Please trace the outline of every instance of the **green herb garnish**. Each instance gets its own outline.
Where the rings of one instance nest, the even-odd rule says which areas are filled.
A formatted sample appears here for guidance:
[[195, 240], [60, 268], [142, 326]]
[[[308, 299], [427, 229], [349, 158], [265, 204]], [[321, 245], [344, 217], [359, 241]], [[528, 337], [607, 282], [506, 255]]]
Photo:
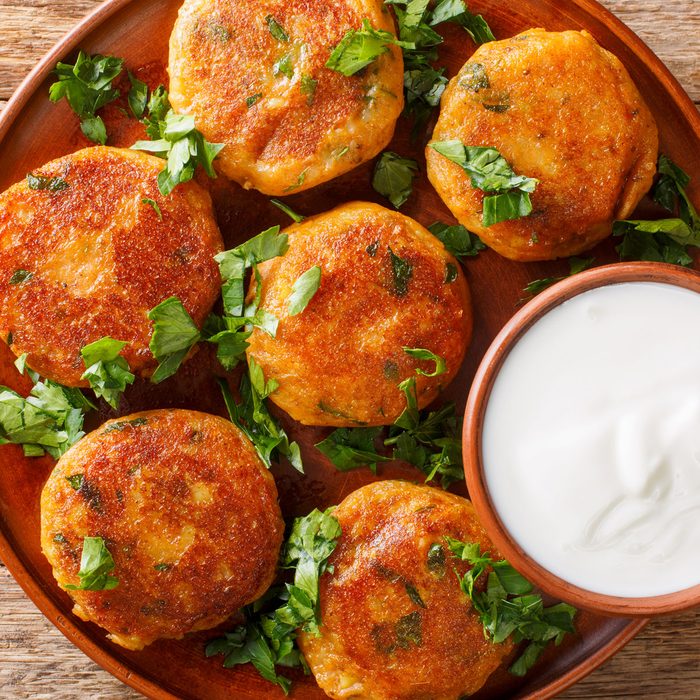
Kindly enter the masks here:
[[126, 359], [119, 354], [128, 343], [124, 341], [114, 340], [108, 336], [83, 347], [81, 353], [86, 369], [81, 378], [88, 381], [92, 389], [98, 397], [103, 397], [114, 409], [118, 408], [120, 396], [125, 390], [127, 385], [133, 384], [135, 377], [129, 370], [129, 366]]
[[447, 370], [445, 359], [426, 349], [403, 347], [403, 351], [410, 356], [417, 359], [431, 361], [435, 363], [435, 367], [433, 372], [429, 373], [419, 368], [416, 369], [416, 373], [428, 377], [435, 377], [445, 373]]
[[146, 110], [148, 103], [148, 87], [146, 83], [138, 79], [128, 70], [128, 75], [131, 87], [128, 96], [128, 101], [129, 107], [133, 115], [138, 119], [142, 118]]
[[284, 43], [289, 43], [289, 37], [284, 29], [275, 19], [272, 15], [267, 15], [265, 19], [269, 30], [272, 36], [278, 41]]
[[50, 86], [49, 97], [54, 104], [65, 97], [71, 108], [80, 118], [82, 131], [87, 138], [104, 146], [107, 140], [106, 128], [102, 119], [95, 113], [103, 106], [117, 99], [120, 94], [119, 90], [112, 88], [112, 83], [122, 71], [123, 60], [117, 57], [97, 55], [92, 56], [80, 51], [75, 64], [58, 63], [55, 70], [58, 80]]
[[[209, 642], [205, 651], [207, 658], [222, 653], [225, 657], [223, 665], [228, 668], [250, 662], [265, 679], [280, 686], [287, 695], [292, 682], [276, 673], [275, 665], [287, 667], [303, 666], [306, 670], [306, 663], [296, 645], [296, 630], [300, 628], [310, 632], [317, 631], [320, 624], [319, 595], [319, 579], [326, 571], [331, 572], [327, 561], [335, 549], [341, 532], [338, 522], [332, 515], [332, 508], [324, 512], [316, 510], [304, 517], [295, 519], [283, 551], [283, 566], [294, 570], [294, 583], [285, 585], [284, 589], [273, 590], [270, 595], [244, 609], [247, 621], [222, 637]], [[276, 606], [272, 612], [262, 612], [262, 608]]]
[[473, 257], [486, 248], [484, 244], [477, 235], [470, 232], [463, 225], [449, 225], [437, 222], [428, 227], [428, 228], [443, 244], [450, 253], [459, 259], [467, 257]]
[[[562, 603], [545, 608], [540, 595], [531, 593], [533, 586], [504, 560], [493, 560], [488, 553], [482, 553], [478, 543], [466, 543], [447, 537], [445, 540], [453, 557], [470, 564], [471, 568], [463, 577], [457, 574], [462, 590], [470, 600], [483, 625], [485, 635], [494, 643], [500, 643], [511, 636], [516, 644], [525, 641], [531, 642], [508, 670], [515, 675], [522, 676], [533, 666], [550, 640], [558, 646], [566, 634], [574, 632], [573, 619], [577, 610], [569, 605]], [[482, 592], [476, 590], [476, 584], [489, 568], [493, 570], [488, 574], [486, 590]]]
[[414, 179], [418, 176], [418, 165], [415, 160], [402, 157], [392, 151], [384, 151], [376, 164], [373, 172], [372, 185], [375, 191], [389, 199], [397, 210], [405, 203], [412, 193]]
[[405, 48], [414, 48], [414, 44], [397, 40], [390, 32], [374, 29], [367, 19], [363, 19], [363, 30], [349, 30], [334, 49], [325, 65], [329, 68], [347, 76], [351, 76], [357, 73], [372, 63], [382, 55], [389, 51], [389, 46], [393, 44]]
[[115, 567], [115, 563], [102, 537], [84, 537], [80, 568], [78, 575], [80, 579], [80, 585], [65, 584], [64, 588], [68, 590], [85, 590], [94, 591], [111, 590], [119, 586], [119, 580], [111, 574]]
[[65, 477], [68, 482], [73, 490], [77, 491], [81, 489], [83, 485], [84, 481], [84, 474], [80, 473], [82, 474], [77, 474]]
[[57, 176], [49, 177], [30, 173], [26, 176], [28, 187], [33, 190], [41, 190], [48, 191], [52, 193], [63, 191], [69, 188], [69, 183], [63, 178]]
[[389, 248], [389, 252], [391, 261], [393, 278], [394, 293], [399, 297], [405, 296], [408, 292], [408, 286], [413, 274], [413, 266], [408, 260], [404, 259], [397, 255]]
[[277, 199], [271, 199], [270, 202], [272, 204], [292, 219], [296, 223], [301, 223], [306, 217], [297, 213], [290, 207], [283, 202]]
[[535, 296], [545, 289], [552, 285], [569, 277], [579, 273], [591, 267], [594, 262], [594, 258], [589, 258], [571, 257], [568, 262], [570, 270], [567, 275], [537, 279], [529, 283], [523, 290], [524, 298]]
[[502, 222], [528, 216], [532, 211], [530, 196], [538, 184], [538, 180], [520, 175], [516, 175], [505, 159], [495, 148], [466, 146], [457, 140], [442, 142], [431, 142], [430, 147], [461, 167], [469, 175], [472, 187], [480, 189], [487, 194], [483, 201], [482, 224], [487, 227]]
[[149, 311], [148, 316], [149, 320], [153, 321], [153, 330], [149, 348], [159, 364], [151, 379], [152, 383], [159, 383], [176, 373], [180, 365], [193, 347], [201, 338], [201, 333], [180, 300], [176, 297], [170, 297]]
[[313, 104], [318, 84], [318, 81], [314, 79], [309, 74], [302, 74], [300, 85], [300, 92], [307, 97], [307, 105], [311, 106]]
[[254, 105], [263, 97], [263, 93], [257, 93], [253, 95], [252, 95], [247, 98], [246, 99], [246, 105], [249, 110], [253, 105]]
[[16, 285], [21, 284], [27, 281], [33, 277], [33, 273], [23, 269], [19, 269], [14, 272], [10, 278], [9, 283], [11, 285]]
[[[158, 186], [161, 193], [167, 197], [178, 184], [188, 182], [193, 178], [197, 165], [201, 166], [210, 178], [217, 178], [212, 163], [225, 144], [210, 144], [195, 127], [195, 121], [193, 115], [177, 115], [170, 109], [166, 91], [153, 95], [149, 103], [149, 117], [145, 119], [148, 135], [157, 140], [147, 141], [139, 141], [130, 148], [149, 152], [168, 161], [158, 177]], [[167, 104], [169, 109], [163, 117], [162, 111]]]
[[163, 221], [163, 217], [162, 212], [160, 207], [156, 201], [150, 198], [145, 198], [140, 199], [142, 203], [150, 206], [154, 210], [160, 221]]
[[315, 445], [333, 464], [340, 471], [347, 471], [357, 468], [367, 466], [376, 474], [377, 463], [390, 461], [391, 457], [381, 455], [376, 452], [375, 443], [377, 438], [383, 429], [379, 427], [372, 428], [341, 428], [334, 431], [325, 439]]
[[288, 315], [292, 316], [300, 314], [306, 307], [318, 290], [321, 282], [321, 276], [322, 272], [320, 266], [313, 266], [299, 277], [296, 281], [293, 286], [292, 292], [287, 300], [288, 310]]

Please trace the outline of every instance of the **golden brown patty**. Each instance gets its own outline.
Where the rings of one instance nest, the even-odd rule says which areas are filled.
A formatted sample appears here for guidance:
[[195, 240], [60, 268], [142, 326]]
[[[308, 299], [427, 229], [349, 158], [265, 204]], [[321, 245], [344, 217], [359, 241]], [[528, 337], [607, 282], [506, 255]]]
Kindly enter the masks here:
[[110, 421], [81, 440], [60, 459], [43, 490], [41, 501], [42, 547], [59, 585], [78, 584], [83, 537], [102, 537], [114, 559], [118, 587], [108, 591], [69, 591], [75, 603], [74, 613], [107, 629], [111, 640], [130, 649], [139, 649], [159, 638], [180, 638], [187, 632], [215, 627], [239, 608], [259, 597], [269, 586], [274, 576], [284, 528], [274, 481], [257, 456], [251, 444], [233, 424], [221, 418], [199, 412], [180, 410], [160, 410], [134, 414]]
[[444, 545], [444, 536], [481, 544], [482, 550], [495, 553], [469, 501], [437, 489], [396, 481], [382, 481], [364, 487], [350, 494], [333, 513], [342, 527], [342, 536], [329, 562], [334, 568], [332, 574], [325, 574], [320, 581], [321, 637], [301, 632], [298, 641], [320, 687], [331, 697], [379, 700], [455, 700], [478, 690], [512, 648], [510, 643], [495, 644], [485, 639], [482, 625], [467, 596], [461, 591], [454, 569], [464, 575], [464, 565], [452, 558], [446, 547], [427, 558], [432, 545]]
[[[472, 315], [467, 285], [462, 270], [440, 241], [414, 220], [374, 204], [354, 202], [288, 227], [289, 247], [287, 254], [259, 266], [263, 284], [261, 306], [281, 319], [275, 339], [256, 328], [247, 353], [263, 368], [266, 377], [280, 382], [270, 399], [298, 421], [308, 425], [349, 426], [361, 424], [380, 425], [393, 423], [406, 406], [405, 396], [397, 386], [403, 379], [416, 376], [420, 407], [427, 405], [452, 380], [461, 365], [471, 334]], [[313, 266], [321, 266], [321, 286], [304, 311], [296, 316], [288, 316], [288, 298], [297, 279]], [[436, 364], [411, 358], [401, 348], [426, 348], [446, 360], [447, 372], [437, 377], [417, 376], [416, 367], [430, 374]]]
[[[171, 295], [179, 297], [198, 325], [202, 323], [220, 292], [220, 278], [213, 256], [222, 249], [222, 240], [215, 221], [209, 195], [193, 181], [177, 187], [169, 197], [160, 196], [156, 179], [165, 162], [137, 151], [94, 146], [49, 163], [33, 173], [46, 178], [60, 178], [56, 190], [30, 188], [26, 179], [0, 194], [0, 332], [3, 338], [11, 337], [14, 354], [29, 353], [28, 365], [44, 376], [69, 386], [88, 386], [80, 378], [85, 369], [80, 353], [82, 347], [106, 336], [129, 342], [122, 353], [135, 373], [148, 374], [156, 364], [148, 348], [152, 329], [146, 313]], [[161, 211], [160, 215], [145, 199], [154, 200]]]
[[374, 28], [394, 33], [393, 19], [381, 0], [185, 0], [170, 39], [170, 99], [176, 111], [193, 114], [198, 127], [209, 141], [227, 144], [215, 164], [227, 177], [249, 188], [276, 195], [309, 188], [333, 178], [374, 157], [389, 143], [403, 105], [403, 62], [400, 49], [393, 47], [367, 68], [349, 78], [324, 66], [332, 51], [350, 29], [361, 29], [363, 19], [368, 19]]
[[611, 234], [612, 220], [628, 217], [652, 183], [656, 165], [658, 137], [654, 119], [620, 61], [597, 44], [587, 33], [570, 31], [557, 33], [534, 29], [510, 39], [482, 45], [451, 81], [443, 96], [440, 115], [432, 138], [433, 142], [456, 139], [468, 146], [496, 147], [517, 173], [540, 180], [532, 197], [533, 213], [528, 217], [484, 227], [481, 222], [483, 192], [473, 189], [464, 169], [427, 147], [428, 174], [431, 182], [460, 223], [479, 234], [487, 245], [508, 258], [519, 260], [544, 260], [580, 253]]

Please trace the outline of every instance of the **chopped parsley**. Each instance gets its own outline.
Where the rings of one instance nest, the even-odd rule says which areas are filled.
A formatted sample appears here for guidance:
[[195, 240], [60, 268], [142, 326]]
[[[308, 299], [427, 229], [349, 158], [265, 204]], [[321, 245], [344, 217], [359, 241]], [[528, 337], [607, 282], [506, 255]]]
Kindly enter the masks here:
[[232, 422], [242, 430], [252, 442], [259, 456], [269, 469], [278, 454], [285, 456], [298, 471], [303, 473], [303, 466], [299, 445], [295, 442], [290, 442], [286, 433], [277, 420], [269, 413], [265, 400], [279, 387], [275, 379], [266, 380], [262, 369], [251, 356], [248, 361], [248, 371], [242, 375], [239, 390], [241, 402], [236, 403], [227, 383], [221, 379], [220, 384], [226, 405]]
[[64, 588], [68, 590], [85, 590], [94, 591], [111, 590], [119, 586], [119, 580], [111, 574], [116, 566], [111, 554], [107, 548], [102, 537], [84, 537], [80, 568], [78, 574], [80, 581], [79, 585], [66, 584]]
[[85, 136], [93, 142], [105, 145], [107, 140], [106, 128], [102, 119], [95, 114], [103, 106], [117, 99], [120, 94], [119, 90], [112, 88], [112, 82], [120, 75], [124, 63], [122, 59], [110, 56], [90, 55], [80, 51], [74, 64], [58, 63], [54, 72], [59, 79], [50, 86], [49, 93], [50, 100], [55, 103], [65, 98], [74, 112], [80, 117], [81, 129]]
[[154, 211], [158, 217], [160, 221], [163, 221], [163, 217], [161, 209], [158, 203], [154, 199], [144, 197], [141, 200], [142, 203], [150, 206]]
[[472, 233], [462, 225], [449, 225], [437, 222], [428, 227], [429, 231], [441, 241], [445, 247], [447, 251], [459, 259], [477, 256], [480, 251], [486, 249], [485, 245], [476, 234]]
[[112, 432], [121, 432], [128, 428], [133, 428], [142, 426], [148, 424], [148, 419], [144, 417], [140, 417], [129, 420], [122, 420], [113, 422], [104, 427], [102, 434], [108, 434]]
[[283, 202], [277, 199], [271, 199], [270, 202], [272, 204], [277, 208], [288, 216], [296, 223], [301, 223], [306, 217], [295, 212], [293, 209]]
[[73, 490], [77, 491], [81, 489], [83, 485], [84, 481], [84, 474], [80, 473], [81, 474], [77, 474], [65, 477], [68, 482]]
[[263, 97], [263, 93], [257, 93], [253, 95], [252, 95], [247, 98], [246, 99], [246, 105], [249, 110], [252, 106], [253, 106]]
[[457, 140], [442, 142], [432, 142], [429, 147], [458, 165], [469, 175], [472, 187], [482, 190], [486, 195], [483, 200], [482, 224], [487, 227], [501, 222], [529, 216], [532, 211], [530, 195], [535, 189], [538, 183], [536, 179], [516, 174], [506, 160], [495, 148], [475, 146], [466, 146]]
[[689, 198], [686, 190], [691, 178], [666, 156], [661, 154], [658, 165], [659, 179], [652, 192], [653, 200], [673, 214], [675, 218], [667, 218], [654, 221], [634, 220], [616, 221], [613, 226], [613, 236], [621, 237], [622, 241], [616, 248], [622, 260], [640, 260], [662, 262], [690, 267], [694, 261], [688, 251], [688, 247], [700, 247], [700, 216]]
[[300, 84], [300, 92], [307, 97], [307, 105], [310, 106], [313, 104], [318, 84], [318, 81], [314, 79], [308, 74], [302, 74]]
[[415, 348], [403, 347], [404, 352], [415, 359], [431, 361], [435, 363], [434, 371], [429, 373], [419, 368], [416, 369], [416, 373], [428, 377], [435, 377], [445, 373], [447, 370], [445, 359], [426, 349], [420, 348]]
[[357, 468], [367, 466], [376, 474], [377, 463], [391, 461], [391, 457], [385, 456], [377, 453], [375, 443], [383, 429], [379, 427], [370, 427], [368, 428], [341, 428], [334, 431], [325, 439], [314, 446], [327, 457], [339, 471], [347, 471]]
[[579, 273], [591, 267], [594, 262], [594, 258], [581, 258], [576, 256], [569, 258], [569, 272], [567, 275], [537, 279], [530, 282], [523, 290], [524, 295], [523, 299], [534, 296], [550, 286], [569, 277]]
[[401, 297], [405, 296], [408, 292], [408, 286], [413, 274], [413, 266], [408, 260], [404, 259], [397, 255], [389, 248], [392, 270], [394, 292], [396, 296]]
[[41, 381], [37, 375], [30, 371], [30, 375], [35, 383], [28, 397], [24, 398], [7, 387], [0, 387], [0, 444], [12, 443], [22, 445], [25, 456], [42, 456], [46, 452], [57, 459], [85, 434], [83, 430], [84, 413], [94, 407], [78, 389], [68, 388], [49, 380]]
[[166, 160], [166, 165], [158, 177], [158, 186], [162, 195], [168, 196], [177, 185], [191, 180], [199, 164], [210, 178], [216, 178], [213, 162], [225, 144], [212, 144], [205, 139], [201, 132], [195, 128], [195, 121], [193, 115], [178, 115], [171, 109], [167, 93], [161, 85], [152, 95], [148, 104], [149, 115], [144, 119], [148, 136], [153, 140], [138, 141], [130, 148], [149, 152]]
[[372, 185], [375, 191], [389, 199], [395, 208], [399, 209], [408, 199], [412, 193], [413, 182], [418, 173], [418, 165], [415, 160], [402, 157], [392, 151], [384, 151], [376, 164], [373, 172]]
[[313, 266], [299, 277], [295, 282], [291, 293], [287, 300], [288, 310], [289, 316], [299, 315], [306, 307], [318, 290], [320, 285], [322, 272], [320, 266]]
[[329, 68], [347, 76], [352, 76], [368, 66], [389, 50], [389, 46], [393, 44], [404, 48], [414, 48], [414, 44], [397, 40], [390, 32], [374, 29], [368, 20], [364, 18], [362, 30], [349, 30], [334, 49], [325, 65]]
[[128, 96], [128, 101], [129, 107], [134, 117], [138, 119], [142, 118], [146, 110], [148, 103], [148, 87], [146, 83], [138, 79], [128, 70], [128, 75], [131, 87]]
[[121, 395], [125, 390], [127, 385], [132, 385], [136, 377], [129, 370], [129, 366], [126, 360], [120, 353], [128, 343], [106, 337], [85, 346], [80, 350], [86, 370], [80, 378], [88, 381], [97, 397], [103, 397], [112, 408], [117, 409]]
[[53, 193], [59, 192], [69, 188], [69, 184], [64, 178], [56, 176], [52, 177], [45, 176], [28, 173], [26, 177], [29, 189], [47, 191]]
[[33, 277], [33, 273], [23, 269], [19, 269], [14, 272], [10, 278], [9, 283], [11, 285], [16, 285], [21, 284], [29, 280]]
[[[518, 676], [524, 676], [534, 664], [548, 643], [552, 640], [558, 647], [567, 633], [574, 633], [573, 620], [577, 610], [564, 602], [545, 608], [541, 595], [532, 593], [532, 585], [504, 560], [493, 560], [488, 553], [482, 553], [478, 543], [466, 543], [447, 537], [445, 541], [453, 557], [468, 563], [471, 567], [463, 577], [457, 573], [461, 589], [470, 600], [483, 625], [485, 635], [494, 643], [501, 643], [511, 636], [516, 644], [527, 641], [528, 645], [518, 659], [510, 666], [509, 671]], [[477, 591], [476, 584], [490, 567], [485, 591]]]
[[201, 333], [180, 300], [176, 297], [170, 297], [149, 311], [148, 316], [149, 320], [153, 321], [153, 330], [149, 348], [159, 364], [151, 379], [152, 383], [159, 383], [176, 373], [182, 362], [194, 346], [201, 338]]
[[266, 22], [271, 35], [278, 41], [284, 43], [289, 43], [289, 36], [279, 22], [271, 15], [267, 15], [265, 18], [265, 22]]
[[294, 75], [294, 67], [293, 67], [291, 54], [286, 54], [273, 64], [273, 72], [274, 76], [283, 75], [291, 80]]
[[[315, 510], [308, 515], [294, 520], [289, 537], [283, 548], [282, 563], [285, 568], [294, 570], [294, 580], [281, 589], [273, 590], [261, 600], [245, 608], [246, 622], [225, 635], [208, 643], [205, 651], [207, 658], [221, 653], [225, 657], [223, 665], [228, 668], [245, 663], [252, 663], [264, 679], [278, 685], [287, 695], [292, 683], [286, 678], [277, 674], [275, 666], [293, 667], [300, 666], [307, 668], [306, 663], [296, 644], [296, 630], [300, 628], [309, 632], [317, 632], [320, 624], [319, 593], [319, 579], [325, 572], [333, 573], [327, 562], [336, 547], [341, 529], [330, 508], [324, 512]], [[264, 612], [262, 608], [273, 608], [272, 612]]]

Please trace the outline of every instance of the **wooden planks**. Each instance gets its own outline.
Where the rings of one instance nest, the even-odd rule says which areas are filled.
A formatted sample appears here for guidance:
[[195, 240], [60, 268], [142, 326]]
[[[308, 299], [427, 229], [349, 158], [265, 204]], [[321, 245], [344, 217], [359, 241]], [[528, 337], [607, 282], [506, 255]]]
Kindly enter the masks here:
[[[140, 697], [98, 667], [73, 646], [44, 618], [12, 579], [4, 567], [0, 566], [0, 697], [9, 700], [27, 698], [123, 700]], [[700, 611], [655, 622], [607, 665], [564, 694], [562, 698], [609, 698], [618, 697], [651, 698], [668, 694], [680, 698], [700, 698], [700, 668], [697, 649], [700, 645]], [[0, 0], [0, 108], [40, 56], [87, 12], [99, 4], [98, 0]], [[615, 12], [647, 42], [667, 64], [698, 104], [700, 97], [700, 0], [605, 0], [604, 4]]]

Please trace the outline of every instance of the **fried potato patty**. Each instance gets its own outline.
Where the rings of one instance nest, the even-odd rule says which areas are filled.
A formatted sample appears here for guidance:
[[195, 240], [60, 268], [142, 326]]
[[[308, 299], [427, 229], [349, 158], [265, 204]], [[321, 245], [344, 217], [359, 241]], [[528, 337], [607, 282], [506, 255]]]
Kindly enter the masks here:
[[403, 109], [403, 61], [401, 51], [393, 46], [369, 66], [349, 78], [324, 66], [333, 50], [349, 30], [361, 30], [364, 18], [375, 28], [394, 33], [393, 19], [381, 0], [185, 0], [171, 35], [169, 61], [171, 103], [177, 111], [194, 115], [198, 127], [209, 141], [227, 144], [215, 164], [228, 177], [245, 187], [276, 195], [303, 190], [334, 178], [377, 155], [391, 140], [397, 118]]
[[[375, 425], [392, 424], [406, 406], [406, 398], [397, 385], [409, 377], [416, 376], [419, 407], [429, 404], [455, 375], [461, 364], [471, 335], [472, 315], [467, 283], [457, 261], [432, 234], [410, 218], [375, 204], [355, 201], [287, 228], [289, 248], [285, 255], [258, 266], [262, 281], [261, 306], [281, 319], [274, 339], [258, 328], [254, 330], [247, 353], [263, 368], [265, 376], [280, 383], [270, 399], [302, 424], [332, 426]], [[290, 317], [287, 303], [297, 278], [315, 266], [321, 267], [321, 285], [303, 312]], [[435, 370], [435, 362], [410, 357], [402, 348], [425, 348], [446, 360], [446, 372], [436, 377], [425, 376]], [[415, 375], [419, 368], [426, 374]]]
[[220, 291], [220, 276], [213, 257], [223, 246], [208, 193], [193, 182], [178, 186], [168, 198], [158, 194], [157, 177], [164, 164], [162, 160], [136, 151], [103, 147], [91, 147], [51, 162], [0, 195], [0, 333], [18, 356], [28, 352], [28, 365], [42, 375], [68, 386], [88, 386], [80, 378], [85, 369], [80, 353], [82, 347], [106, 336], [129, 342], [122, 353], [135, 373], [149, 375], [156, 364], [148, 348], [152, 329], [146, 313], [171, 295], [178, 296], [197, 324], [202, 324]]
[[233, 612], [262, 595], [273, 580], [284, 529], [273, 478], [265, 468], [247, 438], [228, 420], [199, 412], [183, 410], [155, 410], [111, 420], [81, 440], [60, 459], [45, 486], [41, 498], [41, 544], [59, 585], [78, 584], [83, 537], [102, 537], [114, 560], [118, 587], [104, 591], [68, 591], [75, 603], [73, 613], [106, 629], [111, 640], [129, 649], [139, 649], [159, 638], [180, 638], [188, 632], [211, 628], [226, 620]]
[[511, 643], [495, 644], [485, 638], [482, 625], [468, 598], [461, 590], [454, 571], [465, 574], [465, 565], [451, 557], [443, 539], [446, 535], [467, 542], [478, 542], [484, 551], [494, 551], [469, 501], [438, 489], [396, 481], [379, 481], [351, 493], [334, 512], [343, 531], [329, 564], [334, 567], [331, 574], [325, 574], [320, 580], [321, 635], [300, 632], [299, 644], [320, 687], [332, 698], [387, 700], [454, 700], [477, 691], [512, 649]]
[[532, 197], [533, 210], [530, 216], [485, 227], [482, 223], [483, 192], [472, 187], [466, 171], [428, 146], [426, 150], [429, 180], [460, 223], [481, 236], [485, 243], [506, 257], [517, 260], [546, 260], [580, 253], [610, 235], [613, 220], [627, 218], [651, 186], [656, 167], [658, 136], [655, 121], [624, 67], [617, 58], [599, 46], [587, 32], [566, 31], [559, 33], [533, 29], [510, 39], [481, 45], [448, 86], [442, 99], [440, 115], [432, 137], [433, 142], [457, 139], [468, 146], [496, 147], [517, 174], [540, 180]]

